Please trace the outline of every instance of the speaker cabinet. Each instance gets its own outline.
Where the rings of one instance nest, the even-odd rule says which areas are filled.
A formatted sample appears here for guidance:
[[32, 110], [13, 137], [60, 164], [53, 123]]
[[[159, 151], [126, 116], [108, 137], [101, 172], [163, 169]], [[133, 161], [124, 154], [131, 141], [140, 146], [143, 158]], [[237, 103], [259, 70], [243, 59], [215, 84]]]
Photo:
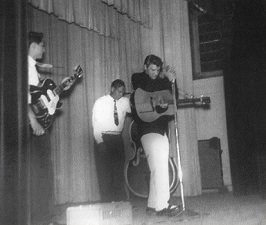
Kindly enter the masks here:
[[220, 143], [220, 139], [216, 137], [206, 140], [199, 140], [198, 143], [199, 156], [200, 166], [201, 175], [202, 189], [221, 189], [224, 187], [223, 182], [222, 166], [221, 159], [221, 154], [222, 152]]

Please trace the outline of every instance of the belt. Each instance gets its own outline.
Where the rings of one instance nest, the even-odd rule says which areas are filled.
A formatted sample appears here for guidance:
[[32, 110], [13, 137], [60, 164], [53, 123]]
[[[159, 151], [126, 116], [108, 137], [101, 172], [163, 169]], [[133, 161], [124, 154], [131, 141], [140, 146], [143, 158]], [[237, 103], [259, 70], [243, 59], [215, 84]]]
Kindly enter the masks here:
[[102, 132], [102, 135], [121, 135], [122, 131], [104, 131], [106, 132]]

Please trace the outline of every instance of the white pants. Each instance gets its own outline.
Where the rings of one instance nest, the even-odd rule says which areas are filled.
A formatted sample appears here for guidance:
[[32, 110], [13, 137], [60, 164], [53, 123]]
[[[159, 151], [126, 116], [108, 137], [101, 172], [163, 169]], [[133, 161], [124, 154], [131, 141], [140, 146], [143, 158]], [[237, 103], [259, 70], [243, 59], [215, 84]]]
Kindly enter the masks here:
[[168, 139], [166, 135], [163, 136], [157, 133], [150, 133], [142, 136], [141, 138], [141, 142], [145, 152], [150, 170], [151, 171], [150, 178], [150, 188], [148, 200], [148, 207], [155, 208], [156, 212], [169, 206], [168, 201], [170, 197], [169, 182], [169, 170], [168, 166], [169, 154], [169, 143]]

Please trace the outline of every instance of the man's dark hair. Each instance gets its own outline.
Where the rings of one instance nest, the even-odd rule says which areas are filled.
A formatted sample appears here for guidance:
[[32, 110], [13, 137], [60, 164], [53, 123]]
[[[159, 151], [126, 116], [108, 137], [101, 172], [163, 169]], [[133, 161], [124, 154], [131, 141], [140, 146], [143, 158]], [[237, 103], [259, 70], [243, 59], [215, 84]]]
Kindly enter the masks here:
[[43, 35], [44, 37], [43, 33], [33, 32], [29, 32], [28, 41], [29, 46], [33, 43], [35, 43], [40, 44], [43, 40]]
[[113, 81], [111, 85], [111, 87], [116, 89], [120, 87], [125, 87], [125, 85], [124, 81], [121, 80], [121, 79], [117, 79]]
[[145, 64], [148, 68], [149, 66], [149, 65], [153, 64], [161, 68], [162, 70], [163, 63], [161, 59], [162, 58], [160, 58], [157, 56], [150, 54], [152, 55], [148, 55], [145, 59], [144, 62], [144, 66]]

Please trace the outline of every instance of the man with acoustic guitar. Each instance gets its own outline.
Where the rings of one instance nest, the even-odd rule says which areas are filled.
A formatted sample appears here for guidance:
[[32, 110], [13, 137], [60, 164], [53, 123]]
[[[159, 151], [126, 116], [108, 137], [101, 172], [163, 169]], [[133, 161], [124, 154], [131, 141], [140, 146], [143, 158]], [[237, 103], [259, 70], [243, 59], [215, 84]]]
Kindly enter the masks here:
[[[155, 214], [158, 216], [175, 216], [180, 210], [179, 205], [171, 205], [169, 202], [170, 197], [169, 180], [169, 170], [168, 166], [169, 152], [168, 126], [168, 122], [172, 119], [174, 119], [173, 115], [164, 115], [155, 119], [154, 121], [143, 121], [137, 113], [136, 104], [139, 100], [135, 98], [136, 90], [143, 90], [144, 92], [151, 93], [150, 102], [146, 105], [152, 105], [152, 107], [145, 107], [142, 113], [156, 111], [154, 104], [150, 104], [153, 100], [152, 93], [167, 90], [172, 91], [172, 83], [175, 83], [175, 71], [171, 68], [164, 69], [162, 60], [158, 56], [152, 55], [148, 55], [144, 62], [144, 71], [141, 73], [136, 73], [132, 75], [132, 83], [134, 91], [135, 91], [131, 98], [133, 109], [132, 108], [133, 117], [136, 123], [142, 146], [146, 155], [150, 171], [150, 185], [147, 208], [146, 209], [147, 214]], [[168, 107], [167, 104], [162, 103], [160, 107], [162, 111]], [[177, 89], [176, 84], [175, 87]]]

